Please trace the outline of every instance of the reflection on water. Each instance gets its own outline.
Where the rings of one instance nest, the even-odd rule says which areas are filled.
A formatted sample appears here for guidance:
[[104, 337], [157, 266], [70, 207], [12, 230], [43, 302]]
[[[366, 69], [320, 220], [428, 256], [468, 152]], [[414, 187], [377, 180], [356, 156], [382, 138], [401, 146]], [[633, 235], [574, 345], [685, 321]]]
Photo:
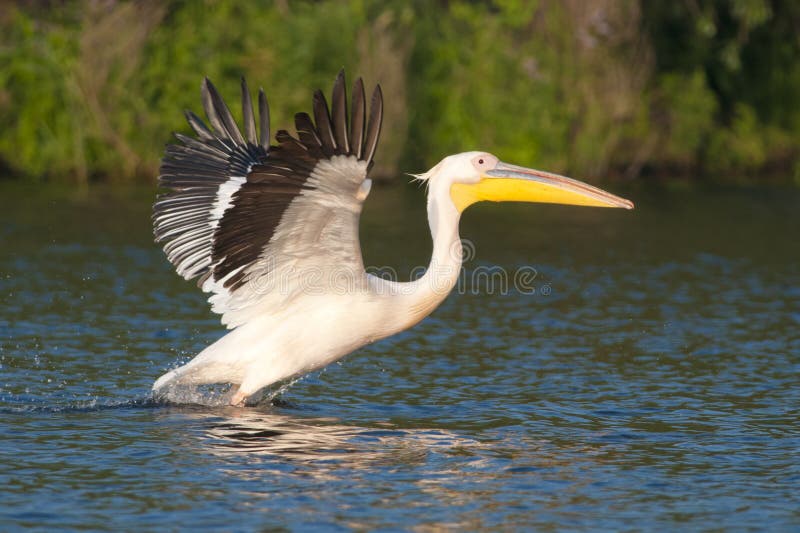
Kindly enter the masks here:
[[207, 415], [194, 415], [200, 422], [200, 426], [205, 430], [200, 445], [211, 453], [221, 455], [240, 453], [271, 455], [288, 460], [308, 461], [315, 462], [319, 460], [342, 462], [348, 457], [356, 456], [359, 463], [364, 462], [368, 454], [360, 453], [356, 446], [349, 441], [359, 434], [359, 428], [338, 424], [336, 419], [324, 418], [299, 419], [287, 415], [267, 413], [256, 410], [230, 408], [219, 414], [223, 416], [209, 419]]
[[[164, 413], [168, 419], [181, 418], [183, 423], [196, 429], [191, 446], [198, 452], [216, 457], [221, 472], [254, 488], [247, 493], [256, 502], [270, 497], [273, 489], [263, 485], [279, 475], [284, 485], [289, 477], [319, 484], [317, 493], [305, 497], [323, 503], [340, 489], [356, 499], [375, 490], [375, 476], [387, 483], [377, 509], [401, 505], [410, 497], [446, 507], [469, 509], [458, 521], [428, 521], [428, 527], [490, 527], [493, 521], [485, 515], [498, 508], [498, 496], [522, 510], [538, 499], [552, 507], [550, 497], [535, 493], [527, 494], [525, 487], [537, 492], [558, 487], [561, 492], [591, 504], [582, 493], [600, 480], [587, 474], [613, 460], [601, 447], [564, 442], [558, 444], [521, 432], [490, 432], [477, 436], [435, 428], [400, 428], [389, 422], [374, 422], [370, 427], [345, 424], [338, 418], [302, 416], [269, 410], [228, 408], [212, 411], [185, 408]], [[367, 527], [376, 523], [353, 520], [351, 524]], [[401, 484], [402, 490], [392, 490], [391, 483]], [[517, 486], [513, 494], [505, 494], [507, 488]]]
[[[342, 362], [269, 394], [259, 406], [246, 409], [158, 403], [148, 399], [154, 378], [185, 361], [224, 333], [201, 293], [177, 277], [150, 238], [150, 190], [95, 191], [86, 196], [9, 188], [0, 192], [0, 245], [0, 296], [0, 485], [0, 522], [6, 529], [38, 528], [146, 530], [201, 527], [220, 530], [303, 529], [546, 529], [601, 530], [754, 529], [795, 530], [799, 528], [800, 362], [800, 263], [792, 227], [800, 227], [800, 193], [781, 191], [639, 193], [635, 212], [487, 204], [465, 214], [462, 235], [476, 245], [469, 268], [535, 266], [537, 287], [548, 285], [549, 294], [455, 294], [428, 319], [411, 331], [367, 347]], [[367, 264], [393, 266], [402, 275], [427, 262], [430, 246], [422, 199], [417, 192], [377, 187], [367, 204], [361, 231]], [[225, 394], [221, 389], [183, 398], [189, 404], [211, 403]]]
[[[278, 475], [297, 475], [317, 481], [357, 482], [356, 473], [368, 473], [401, 466], [407, 468], [423, 465], [432, 448], [453, 445], [466, 440], [448, 432], [433, 430], [400, 430], [389, 424], [379, 424], [370, 428], [342, 424], [340, 420], [333, 418], [300, 417], [249, 410], [233, 409], [210, 418], [206, 415], [189, 415], [197, 418], [203, 431], [197, 443], [198, 448], [212, 455], [224, 458], [244, 459], [245, 464], [227, 470], [230, 474], [240, 478], [258, 481], [271, 472]], [[287, 464], [293, 466], [290, 472], [285, 471]]]

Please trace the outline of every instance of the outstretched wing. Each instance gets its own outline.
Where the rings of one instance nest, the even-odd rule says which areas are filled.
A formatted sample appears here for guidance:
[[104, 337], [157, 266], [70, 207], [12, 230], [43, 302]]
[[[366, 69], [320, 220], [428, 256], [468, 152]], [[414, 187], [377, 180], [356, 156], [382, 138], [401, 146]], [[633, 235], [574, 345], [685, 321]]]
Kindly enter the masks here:
[[260, 125], [258, 133], [249, 90], [242, 79], [242, 112], [245, 132], [240, 131], [229, 110], [212, 84], [206, 79], [202, 87], [202, 100], [211, 128], [190, 111], [186, 116], [197, 137], [176, 134], [180, 144], [168, 145], [161, 167], [160, 185], [170, 190], [157, 199], [154, 209], [155, 241], [163, 243], [167, 257], [185, 279], [199, 278], [198, 285], [210, 293], [213, 311], [223, 314], [222, 321], [231, 328], [240, 325], [262, 310], [279, 304], [302, 290], [309, 290], [308, 283], [363, 278], [363, 265], [358, 237], [358, 219], [371, 182], [366, 178], [377, 146], [382, 118], [382, 97], [379, 85], [373, 91], [368, 122], [363, 81], [358, 78], [353, 88], [351, 112], [348, 118], [344, 73], [340, 72], [334, 84], [331, 111], [321, 90], [313, 93], [313, 119], [306, 113], [295, 114], [296, 138], [284, 130], [277, 131], [274, 145], [269, 146], [269, 111], [263, 89], [258, 98]]

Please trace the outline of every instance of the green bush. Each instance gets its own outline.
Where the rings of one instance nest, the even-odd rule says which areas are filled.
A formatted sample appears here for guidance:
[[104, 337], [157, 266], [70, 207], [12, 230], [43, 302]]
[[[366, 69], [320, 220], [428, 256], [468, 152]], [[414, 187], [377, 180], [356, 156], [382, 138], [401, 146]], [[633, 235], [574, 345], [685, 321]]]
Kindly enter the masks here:
[[0, 165], [30, 180], [70, 181], [153, 179], [170, 131], [187, 131], [181, 109], [200, 111], [199, 88], [203, 76], [211, 77], [238, 115], [239, 78], [245, 74], [253, 91], [262, 85], [270, 98], [273, 128], [290, 128], [294, 112], [308, 109], [313, 87], [328, 90], [339, 68], [385, 88], [385, 126], [375, 172], [384, 177], [425, 170], [448, 153], [487, 148], [505, 159], [591, 179], [616, 175], [634, 176], [661, 169], [696, 174], [701, 171], [725, 179], [772, 169], [791, 182], [800, 171], [800, 107], [794, 103], [800, 91], [800, 46], [790, 22], [800, 16], [800, 6], [763, 0], [721, 0], [694, 8], [685, 3], [612, 0], [583, 1], [517, 0], [431, 2], [390, 0], [243, 2], [224, 0], [144, 2], [74, 0], [56, 4], [25, 2], [0, 12]]
[[715, 130], [715, 118], [718, 111], [716, 98], [707, 85], [704, 74], [698, 70], [689, 74], [675, 73], [668, 73], [661, 76], [658, 82], [661, 100], [658, 105], [662, 110], [665, 119], [659, 126], [664, 140], [656, 157], [661, 161], [684, 167], [691, 167]]

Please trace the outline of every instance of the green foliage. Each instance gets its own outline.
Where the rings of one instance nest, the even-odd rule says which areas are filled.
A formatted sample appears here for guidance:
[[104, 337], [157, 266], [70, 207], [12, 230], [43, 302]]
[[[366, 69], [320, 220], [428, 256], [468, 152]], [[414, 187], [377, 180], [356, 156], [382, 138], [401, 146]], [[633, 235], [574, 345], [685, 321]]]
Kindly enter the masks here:
[[[754, 109], [745, 104], [738, 104], [732, 122], [729, 127], [716, 129], [712, 137], [708, 149], [707, 160], [716, 172], [728, 174], [729, 179], [733, 179], [756, 175], [772, 158], [779, 161], [783, 158], [790, 161], [796, 148], [792, 138], [787, 132], [772, 125], [766, 125], [760, 122]], [[787, 178], [792, 178], [792, 165], [788, 164]]]
[[[76, 56], [76, 44], [64, 27], [55, 25], [44, 32], [35, 21], [19, 12], [13, 12], [5, 29], [4, 45], [0, 51], [0, 61], [4, 66], [0, 71], [0, 125], [0, 155], [13, 166], [34, 176], [40, 176], [50, 169], [53, 173], [68, 174], [80, 169], [85, 170], [88, 162], [81, 142], [70, 142], [82, 128], [81, 117], [75, 113], [80, 106], [80, 96], [72, 71]], [[7, 43], [16, 43], [13, 48]]]
[[[709, 142], [706, 151], [702, 142], [697, 149], [686, 153], [710, 173], [736, 175], [756, 172], [765, 166], [778, 167], [788, 179], [792, 167], [797, 168], [800, 145], [800, 107], [796, 103], [800, 88], [800, 43], [797, 37], [797, 25], [800, 20], [800, 3], [775, 0], [708, 0], [700, 2], [642, 2], [645, 27], [653, 47], [662, 81], [702, 72], [714, 101], [713, 124], [701, 135]], [[697, 92], [697, 88], [687, 87], [690, 92]]]
[[662, 99], [660, 106], [667, 119], [661, 130], [664, 140], [657, 158], [662, 161], [689, 167], [701, 151], [714, 131], [717, 102], [706, 83], [705, 77], [699, 70], [689, 74], [669, 73], [662, 75], [658, 81], [658, 85]]
[[339, 69], [383, 85], [386, 104], [383, 133], [376, 173], [385, 177], [424, 170], [449, 153], [475, 149], [490, 149], [506, 160], [543, 167], [590, 179], [611, 174], [631, 176], [661, 169], [707, 173], [727, 180], [773, 168], [792, 181], [800, 174], [800, 65], [796, 23], [800, 18], [800, 4], [775, 0], [709, 0], [694, 2], [646, 2], [642, 0], [517, 0], [428, 2], [389, 0], [242, 2], [223, 0], [144, 2], [74, 0], [55, 4], [23, 3], [0, 13], [0, 164], [31, 179], [108, 180], [153, 179], [170, 131], [187, 131], [181, 109], [199, 110], [199, 85], [207, 75], [231, 102], [238, 100], [240, 76], [246, 76], [253, 91], [263, 85], [271, 101], [273, 129], [291, 128], [293, 113], [308, 108], [312, 87], [328, 88]]
[[[547, 166], [563, 166], [567, 147], [567, 122], [559, 102], [558, 88], [554, 80], [542, 75], [537, 64], [537, 58], [547, 54], [524, 30], [512, 31], [503, 23], [505, 11], [493, 17], [485, 5], [466, 3], [453, 3], [449, 13], [441, 18], [436, 11], [426, 14], [418, 23], [417, 45], [412, 56], [410, 69], [417, 81], [410, 90], [411, 130], [416, 134], [409, 139], [408, 153], [417, 155], [421, 166], [430, 166], [443, 156], [455, 152], [492, 147], [500, 157], [523, 163], [538, 160]], [[530, 21], [514, 17], [516, 27], [524, 26]]]

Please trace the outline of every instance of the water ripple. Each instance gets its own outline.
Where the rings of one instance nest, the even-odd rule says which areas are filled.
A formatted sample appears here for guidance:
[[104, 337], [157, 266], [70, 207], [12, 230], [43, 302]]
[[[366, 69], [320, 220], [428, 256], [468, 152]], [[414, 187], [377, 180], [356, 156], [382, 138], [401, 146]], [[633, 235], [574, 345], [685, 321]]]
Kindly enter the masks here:
[[[475, 264], [535, 265], [538, 281], [551, 287], [550, 294], [456, 294], [416, 329], [376, 344], [282, 389], [274, 387], [257, 407], [245, 409], [199, 404], [219, 402], [220, 389], [185, 398], [190, 404], [152, 401], [149, 386], [162, 371], [184, 362], [223, 333], [200, 293], [176, 277], [150, 239], [147, 195], [131, 194], [139, 200], [68, 200], [0, 195], [0, 205], [11, 220], [2, 237], [13, 254], [0, 256], [0, 292], [6, 305], [0, 319], [0, 520], [10, 528], [137, 529], [205, 528], [210, 529], [545, 529], [601, 530], [640, 529], [797, 529], [800, 432], [800, 312], [800, 270], [794, 241], [783, 230], [797, 223], [797, 195], [674, 194], [665, 200], [643, 197], [634, 213], [482, 206], [464, 218], [463, 233], [476, 244]], [[374, 205], [403, 207], [366, 212], [362, 230], [367, 260], [409, 268], [429, 245], [422, 203], [390, 189], [377, 188]]]

